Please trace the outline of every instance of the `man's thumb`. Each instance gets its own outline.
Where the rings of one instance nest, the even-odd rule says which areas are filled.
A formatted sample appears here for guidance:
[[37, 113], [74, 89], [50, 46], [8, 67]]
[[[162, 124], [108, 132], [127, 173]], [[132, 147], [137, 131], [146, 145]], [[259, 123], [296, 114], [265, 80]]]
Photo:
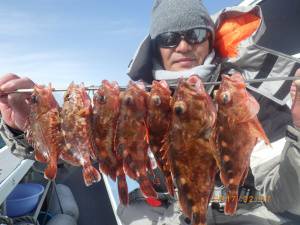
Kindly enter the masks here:
[[[295, 126], [300, 128], [300, 80], [296, 80], [291, 88], [291, 93], [293, 100], [292, 108], [291, 111], [293, 119], [294, 124]], [[298, 69], [295, 74], [295, 76], [300, 77], [300, 69]]]

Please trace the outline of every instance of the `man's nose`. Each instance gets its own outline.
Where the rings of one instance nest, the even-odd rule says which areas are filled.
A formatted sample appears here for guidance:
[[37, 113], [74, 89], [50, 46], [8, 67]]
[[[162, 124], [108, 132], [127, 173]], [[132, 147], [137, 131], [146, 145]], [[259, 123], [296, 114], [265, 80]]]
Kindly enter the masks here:
[[176, 51], [179, 52], [186, 52], [191, 51], [192, 47], [187, 41], [182, 38], [177, 47], [176, 46]]

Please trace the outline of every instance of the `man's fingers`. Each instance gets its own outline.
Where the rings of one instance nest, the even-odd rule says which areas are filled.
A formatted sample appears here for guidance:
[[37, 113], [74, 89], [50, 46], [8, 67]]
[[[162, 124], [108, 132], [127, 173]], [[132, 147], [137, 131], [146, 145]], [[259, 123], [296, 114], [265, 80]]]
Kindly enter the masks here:
[[24, 78], [14, 79], [9, 81], [4, 84], [0, 87], [3, 92], [9, 93], [15, 91], [19, 89], [23, 89], [32, 88], [34, 86], [34, 82], [28, 78], [26, 77], [22, 77]]
[[18, 113], [23, 115], [27, 115], [29, 112], [29, 106], [26, 102], [25, 100], [29, 98], [31, 94], [27, 93], [18, 94], [20, 93], [15, 93], [13, 94], [9, 94], [8, 97], [8, 102], [10, 106], [15, 113]]
[[[296, 86], [297, 89], [300, 90], [300, 80], [295, 80], [294, 82]], [[300, 77], [300, 68], [296, 71], [295, 76]]]
[[1, 90], [1, 86], [11, 80], [19, 79], [20, 77], [14, 74], [10, 73], [5, 75], [1, 77], [0, 78], [0, 88]]
[[13, 93], [15, 94], [9, 94], [8, 97], [8, 102], [12, 111], [11, 119], [20, 130], [24, 130], [25, 124], [29, 114], [30, 110], [29, 106], [28, 105], [25, 100], [25, 99], [30, 97], [30, 94], [26, 93], [21, 94], [17, 93]]
[[[300, 80], [295, 80], [297, 81], [294, 81], [291, 87], [291, 91], [290, 91], [292, 98], [293, 102], [291, 110], [293, 121], [294, 126], [300, 128]], [[300, 69], [298, 69], [295, 74], [295, 76], [300, 76]]]
[[[290, 94], [292, 98], [293, 102], [296, 94], [297, 91], [297, 95], [299, 95], [300, 89], [300, 80], [295, 80], [292, 84], [290, 90]], [[298, 69], [295, 74], [295, 76], [300, 76], [300, 69]]]
[[34, 87], [34, 82], [28, 78], [24, 77], [20, 78], [20, 77], [14, 74], [8, 74], [0, 78], [0, 109], [2, 117], [6, 124], [12, 127], [17, 129], [24, 130], [25, 125], [29, 112], [29, 107], [25, 101], [31, 94], [29, 93], [10, 93], [20, 89], [25, 89]]
[[7, 105], [8, 103], [7, 95], [5, 96], [0, 96], [0, 111], [3, 105]]
[[0, 80], [0, 96], [6, 96], [6, 93], [2, 90], [2, 86], [6, 84], [7, 82], [11, 82], [10, 81], [19, 79], [19, 77], [17, 75], [10, 73], [8, 74], [7, 74], [1, 77]]

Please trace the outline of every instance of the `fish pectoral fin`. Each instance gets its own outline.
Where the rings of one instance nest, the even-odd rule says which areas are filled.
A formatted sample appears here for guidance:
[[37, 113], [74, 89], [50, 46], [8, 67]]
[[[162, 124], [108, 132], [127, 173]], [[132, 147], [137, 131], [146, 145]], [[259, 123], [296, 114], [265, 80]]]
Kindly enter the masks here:
[[209, 140], [211, 136], [212, 132], [213, 129], [210, 127], [206, 129], [205, 129], [203, 133], [203, 137], [207, 140]]
[[196, 133], [196, 138], [204, 138], [205, 140], [209, 140], [211, 136], [213, 129], [210, 127], [206, 128], [204, 130], [200, 130], [198, 133], [198, 136]]
[[145, 134], [144, 139], [147, 143], [148, 145], [150, 142], [150, 138], [148, 137], [150, 137], [148, 128], [146, 123], [144, 120], [145, 130]]
[[264, 141], [266, 145], [271, 146], [270, 142], [265, 132], [257, 118], [255, 118], [251, 124], [252, 126], [251, 125], [251, 130], [256, 136]]
[[78, 112], [79, 117], [80, 116], [85, 116], [83, 117], [88, 116], [90, 115], [90, 109], [88, 108], [84, 108], [82, 109]]
[[243, 107], [241, 108], [244, 110], [240, 110], [237, 117], [235, 117], [239, 119], [237, 120], [235, 119], [236, 124], [237, 123], [240, 123], [248, 121], [256, 117], [260, 109], [260, 107], [258, 103], [254, 97], [249, 94], [246, 102], [243, 103]]
[[243, 186], [248, 175], [249, 167], [250, 166], [246, 167], [243, 173], [243, 174], [242, 178], [240, 182], [240, 186]]
[[162, 156], [162, 158], [165, 158], [167, 156], [169, 149], [169, 144], [170, 142], [169, 137], [167, 134], [162, 141], [162, 146], [160, 150], [159, 151], [161, 152]]
[[213, 151], [213, 156], [217, 164], [218, 171], [219, 170], [221, 170], [222, 166], [222, 162], [220, 153], [218, 149], [216, 148], [214, 148]]
[[34, 143], [32, 131], [31, 129], [27, 129], [25, 133], [25, 137], [27, 141], [30, 145], [34, 147]]

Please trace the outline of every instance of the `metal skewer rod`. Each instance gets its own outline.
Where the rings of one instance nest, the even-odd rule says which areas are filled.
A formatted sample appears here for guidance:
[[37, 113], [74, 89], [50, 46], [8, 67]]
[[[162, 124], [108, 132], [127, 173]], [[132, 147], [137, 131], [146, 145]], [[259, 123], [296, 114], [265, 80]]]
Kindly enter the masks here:
[[[245, 83], [257, 83], [263, 82], [282, 81], [289, 81], [300, 80], [300, 77], [273, 77], [271, 78], [267, 78], [253, 79], [245, 80]], [[17, 90], [9, 93], [29, 93], [33, 92], [33, 89], [19, 89]], [[221, 81], [217, 81], [213, 82], [203, 82], [204, 85], [217, 85], [221, 84]], [[92, 85], [93, 86], [87, 86], [86, 89], [88, 91], [94, 91], [98, 89], [99, 87], [100, 86], [96, 86]], [[62, 88], [53, 88], [53, 92], [62, 92], [67, 90], [68, 89]], [[120, 87], [121, 90], [125, 90], [127, 88], [123, 86]], [[151, 88], [151, 85], [147, 85], [146, 88]], [[176, 85], [170, 85], [170, 87], [176, 87]]]
[[[243, 81], [246, 83], [257, 83], [264, 82], [281, 81], [289, 81], [300, 80], [300, 77], [296, 76], [298, 77], [275, 77], [267, 78], [251, 79]], [[204, 85], [217, 85], [221, 84], [221, 81], [218, 81], [214, 82], [203, 82]]]

